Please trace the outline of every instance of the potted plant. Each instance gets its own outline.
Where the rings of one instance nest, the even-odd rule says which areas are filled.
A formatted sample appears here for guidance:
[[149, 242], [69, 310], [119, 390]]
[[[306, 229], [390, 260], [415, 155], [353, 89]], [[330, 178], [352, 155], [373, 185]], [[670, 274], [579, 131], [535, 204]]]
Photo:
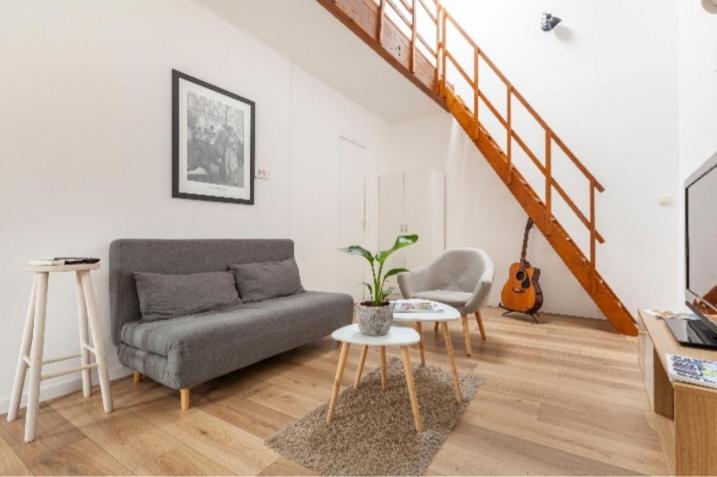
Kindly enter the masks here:
[[391, 290], [385, 288], [386, 279], [408, 270], [404, 268], [392, 268], [384, 273], [384, 266], [386, 261], [393, 253], [418, 241], [418, 235], [413, 235], [401, 235], [397, 237], [393, 246], [389, 249], [373, 254], [361, 246], [353, 245], [341, 249], [344, 253], [363, 257], [368, 261], [371, 267], [372, 277], [371, 283], [364, 283], [369, 292], [370, 300], [362, 302], [356, 306], [356, 312], [359, 329], [363, 334], [371, 336], [382, 336], [388, 333], [392, 322], [392, 310], [387, 299]]

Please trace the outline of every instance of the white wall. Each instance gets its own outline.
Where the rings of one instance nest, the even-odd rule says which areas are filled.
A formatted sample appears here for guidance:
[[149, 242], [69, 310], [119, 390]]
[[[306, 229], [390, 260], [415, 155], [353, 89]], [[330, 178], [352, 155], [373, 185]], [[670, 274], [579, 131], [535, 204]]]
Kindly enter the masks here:
[[[685, 179], [717, 151], [717, 7], [710, 0], [678, 1], [679, 37], [679, 159], [680, 170], [678, 188], [682, 188]], [[680, 194], [678, 202], [681, 249], [684, 249], [684, 197]], [[685, 286], [685, 270], [684, 255], [680, 254], [680, 263], [677, 287], [684, 292]]]
[[717, 7], [710, 0], [679, 1], [679, 102], [680, 108], [679, 121], [681, 178], [687, 177], [717, 150]]
[[[658, 206], [659, 193], [677, 194], [677, 36], [676, 3], [672, 0], [595, 1], [589, 0], [548, 0], [538, 3], [531, 0], [479, 0], [468, 2], [447, 0], [443, 3], [462, 23], [483, 49], [603, 184], [607, 190], [597, 198], [598, 227], [608, 243], [598, 247], [598, 269], [632, 312], [638, 307], [675, 308], [680, 293], [672, 278], [678, 272], [678, 208]], [[404, 150], [414, 164], [429, 164], [446, 170], [448, 178], [447, 240], [450, 246], [467, 245], [485, 247], [494, 257], [498, 272], [496, 283], [501, 287], [509, 264], [518, 257], [525, 215], [457, 127], [438, 117], [403, 124], [397, 128], [392, 157]], [[545, 310], [594, 316], [598, 312], [542, 238], [534, 234], [529, 255], [534, 265], [542, 267], [546, 296]], [[541, 11], [551, 11], [564, 21], [553, 33], [541, 32], [539, 25]], [[580, 191], [565, 162], [555, 165], [563, 185]], [[584, 187], [577, 203], [587, 212], [587, 191]], [[482, 80], [489, 91], [491, 81], [484, 67]], [[505, 96], [493, 96], [494, 103], [502, 109]], [[532, 142], [539, 157], [543, 157], [540, 142]], [[555, 210], [562, 223], [569, 216]], [[518, 131], [530, 139], [533, 131]], [[569, 230], [583, 230], [568, 222]], [[542, 183], [533, 183], [537, 190], [542, 190]], [[421, 141], [419, 146], [408, 144], [412, 141]]]
[[[109, 315], [107, 261], [109, 243], [114, 239], [134, 237], [183, 238], [294, 237], [306, 288], [332, 288], [339, 254], [323, 233], [335, 226], [335, 184], [340, 134], [349, 135], [367, 146], [370, 163], [381, 158], [387, 125], [382, 120], [343, 97], [272, 50], [193, 2], [182, 0], [47, 1], [5, 2], [0, 22], [0, 55], [7, 66], [0, 77], [0, 142], [3, 146], [0, 198], [2, 225], [0, 232], [0, 296], [5, 326], [0, 342], [0, 410], [6, 408], [32, 276], [19, 270], [28, 258], [64, 255], [89, 255], [101, 257], [104, 267], [94, 276], [104, 335], [109, 343]], [[171, 147], [171, 72], [172, 67], [256, 101], [256, 166], [270, 171], [270, 181], [256, 181], [256, 205], [250, 206], [172, 199], [170, 181]], [[74, 354], [78, 340], [72, 276], [51, 276], [45, 355]], [[47, 381], [43, 398], [72, 389], [77, 380]], [[110, 363], [115, 377], [123, 372], [111, 348]]]

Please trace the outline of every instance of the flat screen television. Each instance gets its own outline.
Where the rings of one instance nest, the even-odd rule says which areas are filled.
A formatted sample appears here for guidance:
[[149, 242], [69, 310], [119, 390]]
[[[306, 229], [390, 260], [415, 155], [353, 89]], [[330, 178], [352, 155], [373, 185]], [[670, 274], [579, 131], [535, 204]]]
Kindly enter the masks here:
[[715, 154], [685, 181], [685, 230], [686, 296], [686, 304], [697, 316], [698, 320], [678, 320], [683, 322], [670, 327], [678, 341], [697, 346], [717, 347], [717, 261], [717, 154]]

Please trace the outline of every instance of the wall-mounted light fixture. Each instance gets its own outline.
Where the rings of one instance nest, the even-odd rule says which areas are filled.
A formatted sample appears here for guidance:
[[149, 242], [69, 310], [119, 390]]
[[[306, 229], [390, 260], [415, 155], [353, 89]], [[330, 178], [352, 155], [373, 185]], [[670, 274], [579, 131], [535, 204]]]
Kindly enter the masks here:
[[546, 32], [553, 30], [562, 20], [558, 17], [554, 16], [550, 13], [543, 13], [541, 20], [541, 29]]

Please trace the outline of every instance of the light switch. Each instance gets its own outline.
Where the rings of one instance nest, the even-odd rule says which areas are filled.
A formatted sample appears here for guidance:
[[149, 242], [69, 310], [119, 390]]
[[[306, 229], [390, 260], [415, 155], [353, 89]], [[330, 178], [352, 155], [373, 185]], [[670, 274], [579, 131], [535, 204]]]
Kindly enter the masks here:
[[658, 201], [659, 205], [664, 206], [672, 206], [674, 203], [674, 196], [671, 194], [660, 194], [659, 197]]

